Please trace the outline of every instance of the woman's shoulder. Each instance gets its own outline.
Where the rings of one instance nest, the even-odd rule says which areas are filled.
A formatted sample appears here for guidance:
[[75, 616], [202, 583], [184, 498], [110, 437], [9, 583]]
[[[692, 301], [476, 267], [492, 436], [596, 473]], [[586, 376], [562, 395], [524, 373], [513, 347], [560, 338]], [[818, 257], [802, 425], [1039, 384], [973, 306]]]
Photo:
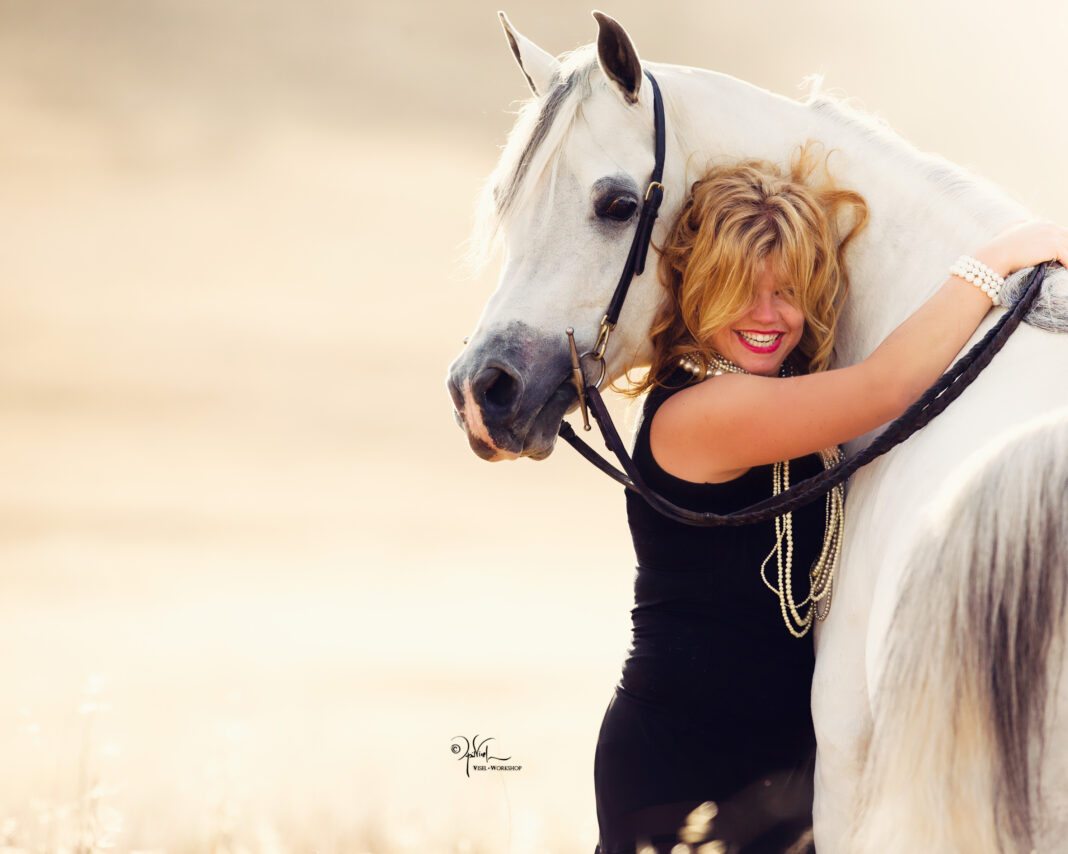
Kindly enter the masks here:
[[695, 386], [702, 380], [680, 365], [647, 393], [642, 408], [642, 421], [641, 426], [647, 429], [656, 411], [673, 395], [685, 389]]
[[[654, 419], [661, 408], [670, 400], [681, 392], [697, 392], [698, 388], [717, 381], [717, 377], [699, 377], [680, 366], [655, 387], [649, 391], [644, 402], [634, 441], [634, 458], [656, 479], [661, 479], [680, 485], [686, 484], [695, 486], [729, 488], [729, 485], [741, 482], [760, 471], [771, 470], [773, 462], [751, 466], [724, 480], [715, 479], [710, 481], [681, 477], [665, 469], [653, 455], [651, 436]], [[819, 453], [810, 453], [785, 462], [790, 462], [798, 472], [814, 473], [822, 468]], [[795, 376], [801, 372], [791, 366], [786, 376]], [[658, 427], [661, 431], [661, 442], [663, 442], [663, 427]], [[731, 429], [741, 429], [736, 422]]]
[[[634, 441], [633, 456], [643, 476], [652, 483], [688, 493], [693, 490], [721, 492], [735, 481], [719, 483], [703, 483], [678, 477], [662, 468], [652, 453], [650, 438], [651, 425], [659, 408], [675, 395], [709, 380], [695, 375], [685, 368], [679, 367], [648, 392], [644, 401]], [[746, 476], [771, 466], [758, 466], [741, 476], [736, 481], [749, 481]]]

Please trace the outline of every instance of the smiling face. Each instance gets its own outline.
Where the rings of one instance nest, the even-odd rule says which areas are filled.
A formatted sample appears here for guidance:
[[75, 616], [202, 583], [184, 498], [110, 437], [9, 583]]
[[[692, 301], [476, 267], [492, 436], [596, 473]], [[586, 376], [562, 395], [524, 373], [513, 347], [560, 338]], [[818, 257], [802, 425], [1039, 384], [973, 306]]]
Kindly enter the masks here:
[[843, 250], [868, 220], [867, 207], [862, 197], [825, 179], [812, 180], [813, 173], [824, 159], [821, 144], [811, 140], [798, 149], [787, 168], [763, 159], [714, 162], [694, 184], [660, 246], [658, 273], [666, 293], [651, 329], [652, 356], [648, 373], [629, 393], [638, 394], [668, 384], [682, 356], [716, 351], [750, 373], [775, 375], [789, 355], [799, 371], [809, 373], [827, 369], [832, 362], [835, 332], [848, 285]]
[[755, 280], [752, 298], [745, 311], [729, 324], [712, 333], [709, 343], [718, 353], [752, 374], [777, 375], [781, 364], [801, 340], [805, 322], [803, 313], [793, 299], [793, 292], [789, 285], [777, 279], [770, 259], [765, 259], [762, 271]]

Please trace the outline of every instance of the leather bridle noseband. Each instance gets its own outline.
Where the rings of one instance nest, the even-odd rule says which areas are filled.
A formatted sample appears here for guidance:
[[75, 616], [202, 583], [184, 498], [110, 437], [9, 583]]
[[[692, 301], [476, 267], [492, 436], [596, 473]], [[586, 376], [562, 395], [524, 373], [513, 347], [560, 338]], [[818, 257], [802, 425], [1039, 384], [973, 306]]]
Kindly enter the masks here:
[[[858, 454], [805, 480], [792, 485], [780, 494], [727, 515], [694, 511], [675, 504], [649, 488], [638, 471], [610, 417], [599, 390], [607, 374], [605, 353], [610, 335], [616, 325], [632, 279], [643, 272], [652, 232], [664, 194], [665, 120], [661, 92], [654, 78], [648, 70], [643, 72], [652, 86], [655, 136], [655, 162], [624, 269], [606, 311], [593, 348], [579, 355], [572, 326], [566, 329], [572, 366], [571, 380], [576, 390], [585, 431], [591, 429], [587, 409], [591, 410], [609, 450], [620, 460], [622, 472], [602, 457], [577, 435], [567, 421], [562, 421], [558, 434], [596, 467], [644, 498], [655, 510], [676, 521], [693, 526], [736, 526], [765, 521], [798, 508], [819, 498], [850, 477], [859, 468], [892, 449], [919, 430], [957, 398], [1000, 349], [1027, 312], [1038, 293], [1049, 263], [1034, 266], [1019, 300], [964, 356], [957, 360], [927, 392]], [[583, 358], [600, 363], [598, 380], [590, 385], [585, 380]]]

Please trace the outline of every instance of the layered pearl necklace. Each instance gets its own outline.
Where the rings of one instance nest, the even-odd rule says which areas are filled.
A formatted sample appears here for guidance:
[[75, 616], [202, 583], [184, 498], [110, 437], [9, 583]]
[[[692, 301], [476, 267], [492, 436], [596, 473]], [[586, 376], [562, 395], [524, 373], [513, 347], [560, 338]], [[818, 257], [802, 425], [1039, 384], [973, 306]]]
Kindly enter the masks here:
[[[783, 620], [789, 632], [799, 639], [807, 634], [815, 619], [822, 621], [828, 616], [831, 603], [833, 580], [840, 554], [844, 527], [844, 485], [838, 484], [826, 495], [825, 528], [821, 552], [809, 571], [810, 591], [803, 601], [795, 603], [792, 588], [792, 511], [774, 518], [776, 538], [775, 544], [761, 565], [761, 578], [770, 591], [778, 597]], [[702, 379], [727, 373], [750, 373], [715, 352], [701, 355], [691, 354], [679, 357], [679, 365]], [[773, 464], [773, 497], [789, 489], [789, 460]], [[842, 457], [840, 448], [834, 447], [818, 452], [825, 469], [838, 464]], [[774, 555], [777, 563], [777, 581], [774, 585], [768, 580], [765, 568]], [[793, 370], [784, 362], [780, 370], [780, 377], [794, 376]]]

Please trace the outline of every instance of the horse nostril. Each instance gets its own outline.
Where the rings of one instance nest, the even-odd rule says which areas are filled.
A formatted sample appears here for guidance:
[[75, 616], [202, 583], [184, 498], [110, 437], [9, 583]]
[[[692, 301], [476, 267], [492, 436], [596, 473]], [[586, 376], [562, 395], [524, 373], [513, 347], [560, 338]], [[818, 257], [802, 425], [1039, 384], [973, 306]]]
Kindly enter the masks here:
[[501, 371], [495, 380], [487, 386], [484, 392], [485, 400], [495, 406], [503, 408], [509, 406], [515, 399], [518, 386], [515, 380]]
[[519, 401], [519, 383], [516, 377], [500, 368], [490, 367], [479, 371], [472, 388], [475, 398], [487, 415], [503, 416], [512, 413]]

